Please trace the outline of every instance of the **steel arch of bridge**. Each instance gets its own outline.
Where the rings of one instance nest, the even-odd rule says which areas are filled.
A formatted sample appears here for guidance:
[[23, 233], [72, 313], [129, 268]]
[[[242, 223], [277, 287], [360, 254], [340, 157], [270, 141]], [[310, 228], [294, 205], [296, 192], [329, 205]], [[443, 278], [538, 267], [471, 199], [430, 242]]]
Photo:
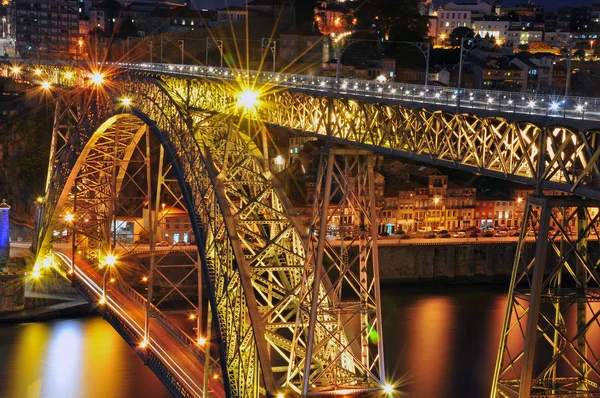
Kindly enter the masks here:
[[[356, 390], [381, 388], [384, 376], [361, 363], [367, 353], [354, 354], [354, 349], [337, 327], [333, 351], [330, 345], [334, 321], [319, 309], [313, 336], [308, 335], [309, 311], [312, 295], [306, 293], [314, 280], [313, 269], [306, 252], [307, 239], [282, 189], [265, 166], [265, 159], [248, 134], [261, 130], [248, 127], [248, 133], [234, 123], [234, 118], [189, 111], [189, 98], [181, 98], [168, 84], [148, 77], [121, 76], [117, 88], [103, 90], [89, 89], [84, 95], [91, 99], [84, 108], [79, 108], [79, 120], [74, 132], [63, 135], [63, 147], [51, 159], [52, 171], [46, 194], [43, 218], [38, 237], [38, 249], [43, 253], [48, 250], [50, 227], [56, 220], [81, 168], [81, 161], [94, 151], [93, 146], [102, 141], [102, 133], [119, 130], [118, 123], [130, 123], [131, 141], [146, 127], [154, 133], [171, 156], [193, 226], [208, 287], [212, 313], [217, 322], [220, 353], [225, 385], [229, 395], [238, 397], [275, 396], [280, 390], [299, 394], [303, 378], [309, 377], [309, 388], [325, 388], [324, 381]], [[304, 374], [305, 349], [310, 338], [315, 338], [309, 376]], [[320, 307], [332, 308], [335, 304], [322, 285], [318, 290]], [[131, 99], [131, 107], [120, 105], [120, 99], [125, 95]], [[371, 353], [368, 364], [377, 363], [379, 356]], [[127, 163], [128, 146], [124, 145], [122, 160]], [[375, 324], [374, 328], [381, 334], [379, 321]], [[358, 335], [368, 335], [366, 328]]]
[[[290, 130], [298, 134], [314, 136], [332, 142], [359, 147], [444, 167], [454, 168], [527, 184], [540, 189], [554, 189], [587, 197], [600, 198], [600, 150], [599, 139], [600, 129], [579, 131], [563, 126], [540, 126], [527, 121], [515, 122], [497, 117], [483, 117], [422, 109], [319, 96], [279, 89], [275, 86], [266, 85], [260, 88], [263, 93], [260, 97], [261, 105], [255, 117], [267, 125]], [[235, 92], [228, 83], [183, 76], [165, 76], [161, 77], [192, 107], [202, 111], [225, 112], [236, 103]], [[240, 80], [252, 78], [240, 76]]]

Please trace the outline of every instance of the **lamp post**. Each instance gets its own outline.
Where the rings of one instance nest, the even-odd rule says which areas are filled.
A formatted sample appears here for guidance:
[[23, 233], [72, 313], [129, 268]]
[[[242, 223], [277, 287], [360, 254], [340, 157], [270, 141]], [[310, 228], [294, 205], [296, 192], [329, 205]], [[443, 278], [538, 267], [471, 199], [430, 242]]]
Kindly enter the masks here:
[[274, 39], [270, 38], [262, 38], [261, 43], [261, 53], [262, 51], [261, 57], [262, 59], [265, 55], [265, 51], [267, 50], [271, 51], [272, 55], [272, 61], [273, 65], [272, 70], [274, 73], [276, 69], [276, 57], [277, 43]]
[[150, 62], [152, 65], [153, 59], [153, 42], [151, 40], [148, 42], [148, 46], [150, 53]]
[[164, 43], [166, 39], [166, 38], [161, 36], [160, 43], [160, 63], [163, 63], [163, 53]]
[[181, 50], [181, 63], [183, 66], [184, 62], [184, 40], [178, 40], [178, 44]]
[[223, 40], [221, 39], [214, 39], [210, 37], [206, 37], [205, 54], [205, 66], [208, 66], [208, 63], [209, 51], [212, 46], [212, 42], [213, 40], [220, 53], [220, 66], [222, 69], [223, 65]]
[[2, 37], [5, 38], [6, 36], [6, 17], [2, 17]]
[[104, 304], [107, 302], [106, 297], [106, 279], [108, 271], [114, 267], [116, 263], [116, 259], [115, 255], [111, 254], [107, 254], [105, 260], [104, 258], [103, 267], [104, 269], [102, 285], [102, 296], [100, 300], [100, 304]]

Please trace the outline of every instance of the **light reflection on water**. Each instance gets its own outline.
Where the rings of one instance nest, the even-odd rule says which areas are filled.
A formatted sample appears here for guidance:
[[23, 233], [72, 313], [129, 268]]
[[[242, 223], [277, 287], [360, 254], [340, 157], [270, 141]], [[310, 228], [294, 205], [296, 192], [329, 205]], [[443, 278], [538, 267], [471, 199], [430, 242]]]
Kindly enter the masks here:
[[108, 398], [167, 397], [171, 396], [166, 389], [110, 325], [98, 316], [80, 319], [59, 321], [47, 323], [32, 323], [0, 327], [0, 397], [15, 398]]
[[412, 287], [400, 288], [388, 286], [383, 288], [384, 333], [387, 371], [398, 384], [398, 396], [416, 398], [479, 398], [489, 396], [506, 302], [506, 292], [501, 286], [483, 289], [463, 287]]

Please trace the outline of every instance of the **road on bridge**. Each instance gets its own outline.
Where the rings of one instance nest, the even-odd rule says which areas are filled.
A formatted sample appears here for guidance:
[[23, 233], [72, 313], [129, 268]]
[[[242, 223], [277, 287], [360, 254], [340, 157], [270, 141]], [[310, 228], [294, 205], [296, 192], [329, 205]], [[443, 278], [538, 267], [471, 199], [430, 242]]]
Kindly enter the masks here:
[[[181, 340], [179, 336], [153, 317], [150, 321], [150, 340], [145, 348], [136, 348], [140, 350], [150, 349], [189, 391], [198, 397], [202, 397], [202, 389], [204, 377], [204, 368], [203, 359], [196, 355], [188, 345]], [[139, 343], [144, 339], [145, 311], [145, 299], [140, 295], [136, 296], [132, 288], [129, 292], [120, 283], [108, 284], [106, 296], [107, 300], [106, 305], [134, 329], [139, 336]], [[75, 274], [97, 297], [85, 297], [96, 305], [102, 296], [102, 275], [83, 259], [76, 257]], [[226, 397], [220, 374], [217, 378], [210, 377], [209, 382], [209, 392], [206, 396], [215, 397]], [[57, 251], [53, 252], [66, 265], [66, 269], [70, 269], [71, 263], [70, 254]]]

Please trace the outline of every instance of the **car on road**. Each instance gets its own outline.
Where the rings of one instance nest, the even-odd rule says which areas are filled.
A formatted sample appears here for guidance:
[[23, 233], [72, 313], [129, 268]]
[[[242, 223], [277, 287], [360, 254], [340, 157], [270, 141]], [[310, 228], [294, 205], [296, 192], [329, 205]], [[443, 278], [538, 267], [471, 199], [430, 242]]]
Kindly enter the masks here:
[[436, 238], [436, 235], [434, 234], [429, 234], [425, 235], [425, 238], [428, 239], [432, 239]]
[[467, 236], [470, 238], [477, 238], [478, 236], [478, 234], [474, 232], [472, 232]]
[[467, 234], [466, 231], [462, 230], [460, 231], [459, 231], [455, 234], [452, 236], [455, 238], [462, 238], [466, 237]]
[[504, 237], [508, 236], [508, 231], [504, 230], [499, 230], [501, 231], [497, 231], [494, 235], [494, 236], [499, 237]]
[[175, 243], [175, 246], [185, 246], [188, 244], [184, 241], [179, 241]]
[[440, 230], [436, 232], [440, 235], [447, 234], [449, 233], [448, 230], [444, 229], [442, 230]]
[[491, 231], [487, 231], [485, 232], [480, 236], [485, 237], [493, 237], [494, 235]]
[[520, 231], [516, 230], [512, 232], [508, 235], [512, 237], [516, 237], [520, 236]]
[[402, 240], [406, 240], [410, 239], [410, 235], [406, 234], [403, 235], [399, 238]]
[[448, 233], [442, 233], [444, 234], [440, 234], [439, 237], [442, 238], [451, 238], [451, 235]]
[[170, 246], [170, 243], [168, 241], [164, 240], [161, 241], [155, 245], [158, 246], [163, 247], [167, 246]]
[[383, 236], [389, 236], [390, 234], [388, 232], [384, 231], [380, 233], [379, 232], [379, 236], [385, 237]]

